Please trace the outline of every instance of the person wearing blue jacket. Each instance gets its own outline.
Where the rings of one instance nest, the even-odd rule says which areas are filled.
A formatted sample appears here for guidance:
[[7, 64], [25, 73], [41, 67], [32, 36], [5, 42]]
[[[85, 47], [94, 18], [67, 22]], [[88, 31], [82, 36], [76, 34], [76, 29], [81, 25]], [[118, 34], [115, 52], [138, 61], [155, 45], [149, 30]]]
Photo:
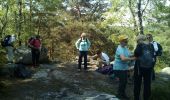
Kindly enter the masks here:
[[118, 38], [120, 43], [117, 48], [116, 50], [115, 57], [114, 65], [113, 70], [115, 70], [115, 74], [117, 78], [118, 76], [119, 80], [119, 84], [117, 92], [117, 97], [121, 99], [129, 99], [129, 98], [126, 94], [125, 92], [127, 83], [128, 73], [128, 67], [129, 67], [128, 65], [129, 61], [135, 60], [136, 58], [131, 55], [129, 49], [127, 48], [128, 42], [128, 37], [125, 35], [120, 35]]
[[91, 44], [88, 38], [87, 39], [87, 34], [86, 33], [82, 33], [80, 38], [76, 41], [76, 48], [77, 48], [79, 52], [78, 67], [78, 71], [81, 71], [82, 58], [84, 57], [84, 70], [87, 70], [87, 59], [88, 51], [90, 47]]

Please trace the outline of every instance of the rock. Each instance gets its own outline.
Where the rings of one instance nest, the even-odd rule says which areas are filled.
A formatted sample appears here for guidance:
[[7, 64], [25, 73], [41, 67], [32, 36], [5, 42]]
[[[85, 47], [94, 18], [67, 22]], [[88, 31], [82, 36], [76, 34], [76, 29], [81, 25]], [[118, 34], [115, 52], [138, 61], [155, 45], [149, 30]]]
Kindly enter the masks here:
[[[23, 47], [25, 46], [17, 48], [15, 52], [16, 58], [16, 63], [28, 64], [32, 64], [32, 58], [31, 49], [27, 47]], [[39, 59], [40, 63], [48, 63], [49, 62], [48, 51], [46, 48], [42, 48], [40, 56], [40, 61]]]
[[119, 99], [115, 97], [117, 96], [106, 94], [99, 94], [97, 95], [92, 97], [88, 97], [84, 100], [119, 100]]
[[38, 71], [38, 72], [34, 74], [32, 78], [33, 78], [37, 79], [42, 78], [46, 79], [48, 76], [48, 70], [42, 70]]
[[170, 79], [170, 67], [166, 67], [164, 68], [163, 68], [159, 74], [160, 79], [161, 78], [165, 81], [169, 81]]
[[6, 64], [0, 68], [0, 75], [3, 76], [9, 75], [10, 76], [14, 76], [14, 70], [17, 65], [18, 64]]
[[166, 74], [170, 75], [170, 67], [166, 67], [162, 69], [161, 72], [162, 74]]

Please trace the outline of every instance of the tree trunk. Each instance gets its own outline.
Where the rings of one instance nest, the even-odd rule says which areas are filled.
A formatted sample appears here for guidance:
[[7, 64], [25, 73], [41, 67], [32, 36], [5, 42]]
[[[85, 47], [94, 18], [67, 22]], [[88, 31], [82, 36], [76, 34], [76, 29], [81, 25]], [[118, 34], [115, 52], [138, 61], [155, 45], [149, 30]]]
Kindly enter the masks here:
[[132, 6], [132, 0], [129, 0], [129, 8], [132, 15], [133, 22], [134, 26], [134, 32], [137, 33], [138, 32], [138, 28], [137, 21], [135, 17], [136, 17], [135, 14], [135, 12]]
[[32, 0], [30, 0], [30, 25], [29, 23], [30, 27], [29, 26], [30, 30], [29, 28], [30, 31], [30, 34], [32, 34]]
[[143, 29], [144, 31], [143, 26], [142, 13], [141, 8], [141, 0], [139, 0], [138, 3], [138, 13], [139, 25], [139, 34], [144, 34], [144, 32]]
[[18, 33], [19, 46], [21, 46], [21, 41], [20, 37], [21, 33], [21, 28], [22, 24], [21, 26], [22, 22], [22, 0], [19, 0], [18, 5], [19, 3], [19, 25], [18, 30], [19, 28]]

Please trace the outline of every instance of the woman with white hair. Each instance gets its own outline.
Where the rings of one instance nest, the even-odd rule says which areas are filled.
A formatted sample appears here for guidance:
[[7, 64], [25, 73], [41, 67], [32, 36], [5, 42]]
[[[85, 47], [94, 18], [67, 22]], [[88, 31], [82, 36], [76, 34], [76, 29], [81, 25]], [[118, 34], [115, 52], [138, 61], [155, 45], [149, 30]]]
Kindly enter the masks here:
[[137, 36], [137, 44], [136, 48], [134, 52], [134, 56], [137, 58], [135, 62], [134, 71], [134, 100], [140, 100], [140, 92], [141, 88], [142, 80], [144, 81], [143, 100], [149, 100], [151, 93], [151, 73], [154, 61], [154, 49], [152, 44], [147, 40], [145, 35], [141, 35]]
[[86, 33], [82, 33], [80, 38], [76, 41], [76, 47], [79, 51], [78, 67], [78, 71], [81, 71], [82, 57], [84, 57], [84, 69], [86, 72], [87, 68], [87, 59], [88, 51], [90, 47], [91, 44], [88, 38], [87, 39], [87, 34]]

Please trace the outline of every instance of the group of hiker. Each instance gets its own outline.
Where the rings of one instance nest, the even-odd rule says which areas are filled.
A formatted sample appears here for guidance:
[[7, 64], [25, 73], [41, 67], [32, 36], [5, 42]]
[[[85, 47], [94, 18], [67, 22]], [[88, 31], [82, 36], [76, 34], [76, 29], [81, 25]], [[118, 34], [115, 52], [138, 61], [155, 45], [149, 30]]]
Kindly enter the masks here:
[[[130, 98], [126, 95], [126, 87], [128, 78], [129, 64], [130, 63], [134, 62], [134, 69], [133, 67], [134, 72], [133, 76], [134, 82], [134, 100], [140, 100], [140, 95], [142, 80], [144, 84], [143, 97], [144, 100], [149, 100], [149, 99], [151, 95], [151, 81], [154, 80], [155, 80], [155, 74], [154, 67], [156, 63], [156, 60], [157, 56], [161, 56], [162, 54], [162, 46], [157, 42], [153, 41], [153, 39], [152, 34], [147, 34], [145, 35], [140, 35], [136, 37], [136, 42], [137, 44], [133, 54], [131, 53], [127, 46], [128, 46], [128, 40], [129, 40], [128, 36], [124, 35], [120, 35], [118, 38], [119, 42], [119, 44], [116, 50], [116, 52], [114, 56], [114, 63], [112, 66], [112, 70], [114, 70], [114, 73], [115, 75], [119, 80], [118, 88], [117, 93], [117, 97], [126, 99]], [[88, 38], [86, 33], [82, 33], [80, 38], [77, 40], [75, 45], [79, 52], [78, 67], [78, 71], [80, 71], [82, 70], [81, 66], [82, 62], [82, 58], [84, 57], [84, 68], [85, 72], [88, 68], [87, 65], [87, 55], [91, 44], [89, 39]], [[98, 63], [97, 65], [99, 68], [104, 67], [110, 65], [109, 56], [105, 53], [100, 50], [98, 50], [96, 54], [96, 55], [93, 56], [93, 58], [99, 58], [97, 59]]]
[[[27, 43], [29, 48], [31, 48], [32, 60], [32, 67], [34, 68], [39, 66], [39, 61], [41, 49], [41, 43], [40, 36], [38, 35], [34, 35], [36, 36], [33, 36], [29, 38]], [[6, 49], [7, 53], [7, 58], [8, 64], [10, 64], [15, 63], [14, 58], [15, 45], [14, 44], [16, 40], [16, 37], [13, 33], [12, 35], [8, 35], [4, 37], [4, 38], [1, 42], [2, 47], [4, 47]]]
[[[128, 97], [126, 94], [126, 89], [128, 77], [129, 65], [133, 65], [135, 67], [133, 68], [134, 72], [133, 76], [134, 82], [134, 100], [140, 100], [140, 94], [142, 81], [144, 82], [143, 99], [145, 100], [149, 100], [149, 99], [151, 95], [151, 81], [156, 79], [155, 78], [155, 74], [154, 67], [156, 63], [157, 56], [161, 56], [162, 54], [162, 46], [157, 42], [153, 41], [153, 39], [152, 34], [148, 34], [144, 35], [140, 35], [136, 37], [136, 42], [137, 44], [135, 48], [133, 53], [132, 54], [128, 48], [128, 42], [129, 38], [125, 35], [121, 35], [118, 37], [119, 43], [114, 56], [114, 63], [110, 64], [110, 57], [99, 48], [94, 56], [92, 56], [93, 59], [97, 59], [98, 62], [97, 65], [100, 69], [107, 67], [105, 66], [110, 66], [113, 71], [115, 76], [119, 79], [119, 82], [117, 92], [117, 97], [122, 98], [128, 99]], [[84, 71], [88, 71], [87, 62], [88, 52], [90, 48], [91, 44], [90, 40], [88, 38], [86, 33], [82, 33], [79, 39], [75, 42], [76, 47], [79, 52], [78, 65], [77, 70], [80, 71], [82, 70], [82, 58], [84, 58]], [[28, 47], [31, 48], [32, 60], [32, 64], [33, 68], [38, 67], [39, 65], [39, 61], [41, 49], [41, 42], [40, 37], [41, 36], [37, 35], [36, 36], [32, 36], [28, 41]], [[2, 46], [6, 48], [7, 52], [7, 57], [8, 63], [14, 63], [13, 58], [14, 60], [14, 43], [16, 40], [16, 36], [14, 35], [7, 35], [1, 43]], [[132, 64], [129, 63], [134, 63]]]

